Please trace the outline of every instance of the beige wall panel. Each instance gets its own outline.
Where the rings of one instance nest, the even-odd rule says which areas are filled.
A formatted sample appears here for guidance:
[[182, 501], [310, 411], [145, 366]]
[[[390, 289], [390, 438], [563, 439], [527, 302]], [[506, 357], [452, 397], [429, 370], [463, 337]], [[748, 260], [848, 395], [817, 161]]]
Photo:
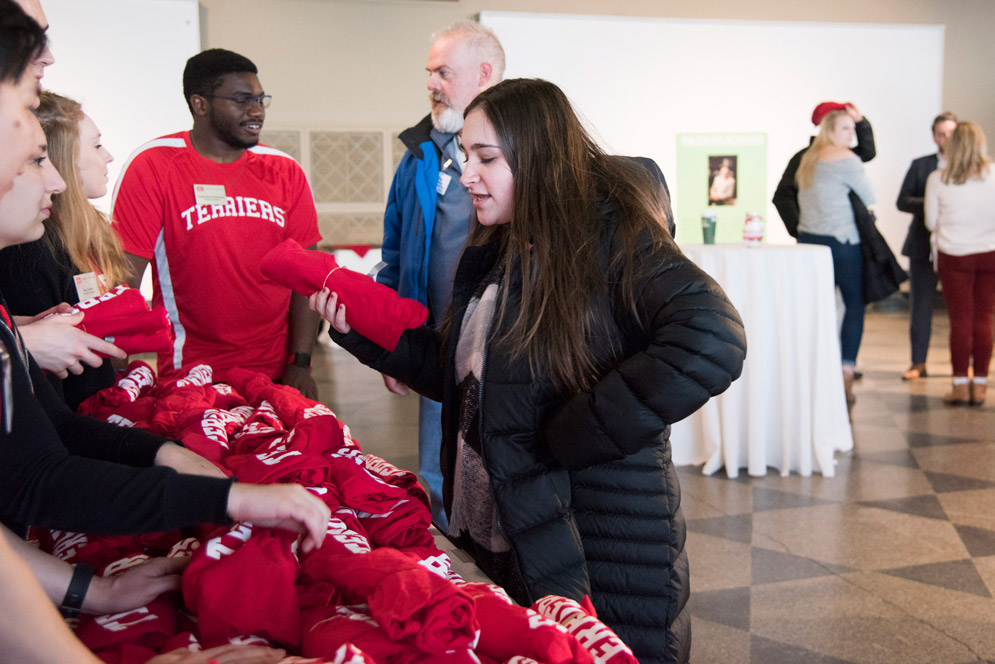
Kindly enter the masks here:
[[[270, 111], [271, 126], [329, 128], [382, 126], [396, 130], [410, 125], [426, 113], [424, 64], [430, 33], [451, 21], [488, 10], [721, 19], [946, 24], [944, 105], [982, 124], [989, 133], [995, 133], [995, 104], [990, 103], [989, 82], [995, 79], [995, 58], [991, 57], [990, 35], [995, 34], [995, 15], [992, 0], [837, 0], [831, 3], [810, 3], [791, 0], [760, 0], [748, 3], [737, 0], [714, 0], [706, 5], [674, 0], [473, 0], [443, 1], [421, 0], [201, 0], [205, 43], [245, 52], [261, 65], [263, 85], [276, 97]], [[847, 44], [827, 45], [827, 59], [835, 48], [846, 48]]]

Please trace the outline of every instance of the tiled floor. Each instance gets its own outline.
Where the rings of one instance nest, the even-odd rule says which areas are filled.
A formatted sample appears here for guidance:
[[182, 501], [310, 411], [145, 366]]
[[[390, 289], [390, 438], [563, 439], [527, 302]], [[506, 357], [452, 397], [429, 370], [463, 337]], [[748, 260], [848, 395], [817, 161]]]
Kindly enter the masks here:
[[[936, 318], [929, 364], [932, 377], [908, 384], [898, 379], [908, 364], [907, 312], [869, 313], [859, 364], [866, 377], [856, 387], [857, 403], [853, 410], [854, 452], [839, 456], [836, 478], [782, 476], [772, 471], [765, 478], [702, 476], [699, 467], [680, 467], [692, 576], [693, 661], [697, 664], [885, 664], [954, 664], [995, 661], [995, 401], [982, 408], [949, 408], [940, 403], [950, 377], [946, 319], [941, 310]], [[363, 448], [407, 468], [417, 468], [417, 399], [388, 394], [379, 377], [339, 349], [323, 346], [315, 354], [323, 399], [349, 426]]]

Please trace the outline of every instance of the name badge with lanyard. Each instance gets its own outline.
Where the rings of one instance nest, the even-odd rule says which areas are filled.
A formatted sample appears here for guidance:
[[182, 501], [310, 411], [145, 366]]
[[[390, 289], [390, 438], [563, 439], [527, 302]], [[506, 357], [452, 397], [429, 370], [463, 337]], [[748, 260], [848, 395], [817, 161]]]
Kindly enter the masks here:
[[80, 303], [102, 295], [97, 275], [94, 271], [86, 273], [78, 274], [73, 277], [73, 281]]

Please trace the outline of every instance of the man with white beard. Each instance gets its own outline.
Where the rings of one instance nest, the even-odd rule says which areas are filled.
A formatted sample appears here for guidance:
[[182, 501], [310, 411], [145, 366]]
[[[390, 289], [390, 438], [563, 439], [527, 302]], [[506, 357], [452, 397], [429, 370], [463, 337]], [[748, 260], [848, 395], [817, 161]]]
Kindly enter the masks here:
[[[455, 268], [465, 243], [473, 210], [472, 198], [459, 182], [464, 161], [457, 137], [463, 125], [463, 112], [476, 95], [502, 80], [505, 62], [503, 47], [491, 30], [473, 21], [460, 21], [437, 34], [430, 49], [426, 66], [431, 113], [398, 137], [408, 147], [393, 178], [384, 219], [383, 262], [376, 280], [396, 290], [401, 296], [416, 299], [429, 308], [431, 325], [440, 325], [449, 306]], [[433, 521], [443, 532], [448, 524], [442, 506], [442, 477], [440, 465], [441, 404], [421, 396], [419, 412], [419, 473], [428, 486], [432, 504]], [[384, 375], [386, 387], [396, 394], [407, 394], [407, 387]]]

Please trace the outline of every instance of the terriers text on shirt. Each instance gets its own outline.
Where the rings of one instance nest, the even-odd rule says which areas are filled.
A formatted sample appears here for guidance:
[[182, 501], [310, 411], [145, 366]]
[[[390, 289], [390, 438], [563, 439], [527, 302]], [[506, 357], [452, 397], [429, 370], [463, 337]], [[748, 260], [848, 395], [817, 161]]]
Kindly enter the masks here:
[[275, 223], [281, 227], [285, 227], [285, 210], [264, 200], [251, 197], [233, 196], [228, 196], [226, 205], [194, 205], [183, 211], [180, 215], [186, 220], [186, 230], [191, 230], [195, 223], [199, 225], [215, 219], [227, 217], [252, 217], [267, 220]]

